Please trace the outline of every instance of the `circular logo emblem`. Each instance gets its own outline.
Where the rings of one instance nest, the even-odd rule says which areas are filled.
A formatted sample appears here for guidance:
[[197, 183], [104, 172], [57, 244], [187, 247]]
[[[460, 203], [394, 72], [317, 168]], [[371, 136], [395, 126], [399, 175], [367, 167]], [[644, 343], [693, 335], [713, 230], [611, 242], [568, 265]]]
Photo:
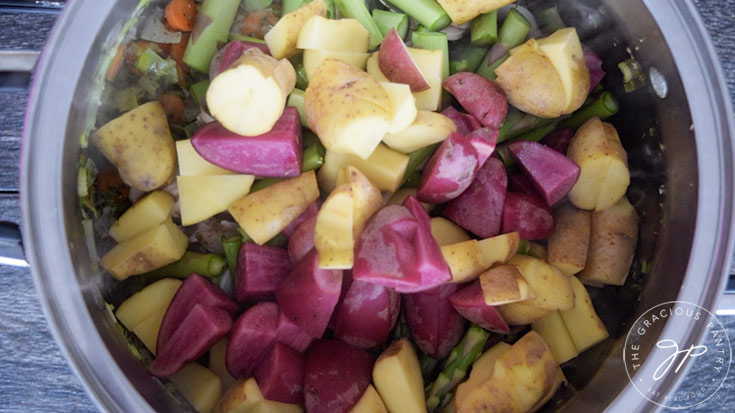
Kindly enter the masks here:
[[[723, 384], [729, 371], [732, 352], [726, 330], [714, 314], [696, 304], [678, 301], [673, 301], [658, 305], [650, 309], [638, 318], [631, 328], [626, 339], [624, 351], [624, 360], [627, 373], [633, 385], [640, 394], [651, 402], [663, 407], [673, 409], [686, 409], [702, 403], [714, 395]], [[668, 319], [684, 319], [692, 323], [699, 323], [707, 329], [702, 343], [682, 343], [661, 334]], [[672, 389], [665, 395], [656, 389], [658, 381], [671, 376], [683, 375], [686, 368], [690, 368], [687, 375], [677, 389]], [[640, 343], [645, 339], [655, 338], [655, 350], [644, 355]], [[644, 361], [649, 362], [656, 367], [653, 374], [638, 372]]]

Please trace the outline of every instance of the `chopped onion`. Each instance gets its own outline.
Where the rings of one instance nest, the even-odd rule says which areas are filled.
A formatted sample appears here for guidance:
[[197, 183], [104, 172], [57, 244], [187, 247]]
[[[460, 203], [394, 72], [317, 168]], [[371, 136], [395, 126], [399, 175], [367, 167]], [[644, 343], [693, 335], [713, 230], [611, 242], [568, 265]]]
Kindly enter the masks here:
[[466, 23], [460, 26], [452, 24], [440, 31], [446, 33], [449, 41], [455, 41], [461, 39], [465, 34], [470, 27], [470, 23]]
[[159, 43], [179, 43], [182, 38], [182, 33], [177, 31], [171, 31], [166, 28], [162, 21], [163, 19], [163, 10], [159, 8], [155, 8], [151, 13], [144, 23], [141, 31], [140, 38], [144, 40]]

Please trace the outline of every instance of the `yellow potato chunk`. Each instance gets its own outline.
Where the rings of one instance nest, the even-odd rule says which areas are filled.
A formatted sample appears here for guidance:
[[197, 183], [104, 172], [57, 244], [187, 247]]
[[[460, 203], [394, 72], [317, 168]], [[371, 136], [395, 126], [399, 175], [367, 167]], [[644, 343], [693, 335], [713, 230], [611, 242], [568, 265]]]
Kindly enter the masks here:
[[181, 284], [180, 280], [169, 278], [165, 278], [149, 285], [140, 291], [134, 294], [122, 303], [114, 313], [124, 327], [131, 331], [136, 326], [157, 313], [165, 312], [173, 297]]
[[375, 150], [366, 160], [354, 155], [345, 155], [327, 150], [325, 155], [324, 162], [318, 173], [319, 185], [324, 192], [330, 192], [336, 187], [337, 175], [340, 169], [345, 166], [354, 166], [368, 178], [379, 190], [392, 192], [396, 191], [401, 184], [410, 158], [407, 155], [394, 151], [381, 144]]
[[318, 214], [314, 230], [314, 242], [318, 255], [320, 268], [341, 269], [350, 269], [353, 264], [353, 255], [354, 241], [352, 228], [354, 207], [350, 185], [341, 185], [334, 190], [325, 201]]
[[393, 149], [403, 153], [409, 153], [421, 148], [440, 142], [446, 139], [451, 133], [456, 131], [456, 124], [449, 118], [439, 113], [420, 110], [417, 114], [414, 121], [411, 125], [399, 132], [394, 134], [389, 133], [383, 138], [383, 142]]
[[552, 383], [551, 387], [545, 396], [533, 407], [529, 411], [529, 413], [534, 413], [540, 409], [550, 400], [563, 384], [566, 385], [567, 382], [562, 370], [560, 367], [557, 367]]
[[373, 368], [373, 383], [387, 408], [390, 412], [413, 413], [426, 413], [426, 406], [424, 392], [424, 384], [418, 357], [412, 345], [408, 339], [404, 338], [393, 343], [378, 357]]
[[562, 318], [569, 334], [578, 352], [582, 352], [600, 342], [608, 337], [607, 329], [598, 316], [593, 306], [589, 294], [583, 284], [575, 276], [568, 276], [575, 294], [575, 305], [572, 309], [560, 312]]
[[[421, 92], [413, 93], [417, 110], [430, 111], [434, 111], [438, 110], [441, 104], [443, 73], [444, 62], [443, 57], [443, 53], [439, 50], [430, 50], [411, 48], [409, 46], [408, 50], [423, 76], [429, 84], [430, 88]], [[367, 62], [367, 72], [378, 81], [383, 82], [389, 82], [380, 69], [378, 63], [378, 53], [376, 52], [370, 55]]]
[[326, 3], [322, 0], [314, 0], [299, 8], [281, 17], [276, 24], [265, 34], [264, 39], [273, 57], [277, 59], [287, 58], [297, 53], [297, 42], [301, 31], [307, 20], [314, 16], [325, 16], [327, 11]]
[[222, 394], [222, 388], [219, 377], [207, 368], [196, 363], [192, 363], [185, 366], [176, 373], [168, 378], [175, 385], [177, 389], [184, 397], [198, 412], [205, 413], [212, 412], [217, 402]]
[[107, 253], [100, 261], [100, 265], [119, 280], [123, 280], [132, 275], [142, 274], [164, 266], [180, 259], [184, 254], [188, 245], [188, 237], [180, 230], [178, 226], [169, 220], [133, 238], [119, 244]]
[[407, 128], [413, 123], [417, 116], [416, 102], [409, 85], [389, 82], [379, 82], [388, 95], [390, 102], [391, 125], [389, 129], [389, 134], [400, 132]]
[[527, 301], [527, 304], [541, 308], [551, 310], [567, 310], [574, 307], [574, 294], [568, 280], [567, 276], [554, 267], [542, 260], [533, 257], [521, 255], [516, 255], [508, 263], [517, 267], [527, 281], [536, 296], [534, 299]]
[[164, 310], [154, 314], [141, 323], [129, 330], [135, 334], [151, 353], [155, 356], [157, 351], [157, 341], [158, 335], [162, 321], [165, 315], [165, 308]]
[[177, 182], [181, 212], [182, 225], [187, 226], [198, 223], [226, 210], [232, 202], [248, 194], [254, 181], [254, 175], [214, 175], [210, 176], [178, 176]]
[[590, 82], [590, 74], [584, 58], [582, 47], [575, 28], [564, 28], [558, 30], [549, 36], [538, 40], [538, 47], [549, 59], [556, 69], [564, 88], [566, 99], [566, 113], [570, 113], [580, 108], [585, 101], [589, 92]]
[[477, 278], [486, 268], [478, 244], [476, 240], [470, 240], [454, 244], [446, 245], [440, 247], [443, 256], [450, 268], [452, 277], [451, 283], [462, 283], [471, 281]]
[[585, 268], [590, 239], [590, 212], [577, 209], [569, 205], [565, 205], [555, 211], [555, 224], [554, 231], [548, 239], [548, 262], [568, 275], [573, 275]]
[[179, 168], [179, 175], [184, 176], [224, 175], [232, 175], [237, 173], [215, 165], [202, 158], [196, 151], [191, 143], [190, 139], [176, 141], [176, 146]]
[[224, 390], [228, 390], [236, 381], [230, 374], [226, 367], [226, 351], [228, 343], [228, 338], [223, 338], [210, 348], [209, 353], [209, 361], [208, 368], [219, 377]]
[[437, 0], [450, 17], [455, 25], [461, 25], [468, 22], [481, 14], [488, 13], [501, 8], [511, 3], [516, 0]]
[[297, 177], [284, 180], [274, 185], [238, 199], [229, 206], [228, 210], [236, 221], [257, 244], [261, 245], [267, 242], [283, 230], [292, 221], [305, 211], [307, 207], [319, 197], [319, 190], [314, 171], [309, 171]]
[[481, 286], [486, 304], [491, 305], [502, 305], [535, 298], [535, 294], [526, 280], [522, 275], [518, 267], [511, 265], [502, 265], [493, 268], [483, 273], [479, 276]]
[[256, 403], [265, 399], [255, 379], [251, 378], [238, 380], [237, 382], [228, 388], [217, 403], [214, 411], [217, 413], [224, 413], [238, 411], [246, 411]]
[[446, 245], [458, 243], [470, 240], [469, 236], [464, 229], [445, 218], [441, 217], [431, 218], [431, 232], [435, 240], [436, 240], [440, 247]]
[[344, 19], [334, 20], [319, 16], [313, 16], [305, 22], [299, 34], [297, 43], [297, 47], [301, 49], [314, 49], [347, 52], [364, 53], [368, 51], [370, 34], [356, 19]]
[[119, 219], [113, 223], [109, 231], [110, 236], [118, 242], [122, 242], [135, 237], [152, 228], [157, 226], [169, 218], [171, 213], [171, 209], [175, 201], [171, 195], [166, 192], [160, 191], [154, 191], [140, 199], [121, 215]]
[[498, 308], [506, 321], [510, 325], [528, 325], [542, 319], [553, 310], [550, 310], [537, 307], [530, 304], [530, 300], [515, 302], [498, 306]]
[[365, 69], [367, 60], [369, 56], [368, 53], [360, 52], [349, 52], [315, 49], [308, 49], [303, 51], [303, 67], [308, 79], [311, 79], [314, 75], [319, 65], [326, 59], [336, 59], [359, 69]]
[[483, 353], [473, 364], [468, 379], [464, 382], [459, 384], [455, 393], [454, 403], [455, 407], [461, 405], [468, 394], [477, 387], [481, 385], [493, 376], [495, 362], [504, 352], [511, 348], [510, 344], [503, 342], [499, 342]]
[[618, 285], [623, 285], [627, 277], [637, 244], [639, 227], [639, 218], [635, 209], [629, 202], [626, 197], [622, 197], [616, 204], [603, 210], [592, 212], [591, 218], [589, 250], [585, 267], [578, 275], [582, 281], [586, 283]]
[[388, 413], [385, 405], [373, 385], [369, 385], [358, 402], [350, 411], [350, 413]]
[[544, 318], [532, 324], [532, 329], [540, 335], [548, 345], [556, 360], [560, 364], [565, 362], [577, 356], [579, 352], [576, 348], [559, 311], [553, 311]]
[[247, 409], [247, 413], [300, 413], [304, 411], [299, 405], [279, 402], [275, 401], [267, 400], [261, 400], [254, 403], [253, 406]]
[[92, 137], [92, 142], [118, 170], [123, 181], [127, 184], [141, 191], [149, 192], [169, 182], [174, 173], [176, 157], [174, 142], [170, 132], [166, 115], [161, 105], [157, 100], [142, 105], [109, 122], [99, 129]]
[[256, 48], [248, 49], [226, 70], [213, 78], [207, 92], [206, 101], [211, 114], [227, 129], [237, 134], [247, 136], [257, 136], [270, 131], [281, 116], [288, 97], [296, 83], [296, 71], [287, 59], [277, 60]]
[[517, 253], [520, 243], [520, 237], [518, 232], [512, 232], [477, 241], [483, 257], [484, 265], [488, 268], [500, 264], [506, 263]]
[[310, 81], [305, 97], [305, 108], [307, 120], [310, 127], [318, 136], [327, 150], [338, 153], [355, 155], [363, 159], [370, 157], [390, 127], [390, 101], [386, 92], [377, 81], [364, 72], [350, 65], [335, 59], [327, 59], [320, 64]]
[[603, 122], [595, 116], [580, 127], [571, 141], [566, 155], [573, 161], [580, 166], [580, 174], [577, 181], [568, 194], [570, 201], [580, 209], [593, 210], [602, 210], [614, 204], [625, 194], [630, 183], [630, 179], [627, 161], [627, 155], [621, 143], [617, 132], [611, 124]]

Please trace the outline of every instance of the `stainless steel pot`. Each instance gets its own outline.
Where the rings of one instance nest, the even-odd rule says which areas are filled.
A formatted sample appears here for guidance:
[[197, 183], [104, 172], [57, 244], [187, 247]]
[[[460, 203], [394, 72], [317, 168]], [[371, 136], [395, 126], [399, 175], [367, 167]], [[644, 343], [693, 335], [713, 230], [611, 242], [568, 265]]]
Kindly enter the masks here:
[[[634, 180], [630, 195], [643, 217], [638, 258], [647, 260], [650, 272], [644, 276], [636, 264], [630, 282], [645, 282], [641, 296], [620, 294], [620, 289], [607, 288], [597, 292], [596, 302], [611, 332], [611, 339], [588, 352], [572, 366], [571, 382], [576, 391], [568, 394], [562, 408], [569, 411], [643, 411], [653, 406], [631, 388], [620, 357], [627, 323], [655, 304], [678, 299], [697, 303], [712, 310], [724, 288], [733, 232], [733, 138], [735, 130], [730, 104], [716, 56], [693, 4], [686, 1], [636, 0], [558, 0], [558, 4], [567, 23], [578, 28], [584, 41], [604, 57], [608, 74], [607, 84], [621, 100], [622, 111], [613, 119], [629, 151]], [[27, 114], [22, 153], [21, 179], [23, 227], [27, 255], [48, 321], [57, 341], [96, 402], [103, 410], [131, 412], [176, 410], [187, 407], [169, 394], [134, 358], [116, 330], [111, 313], [105, 308], [99, 275], [89, 257], [82, 230], [76, 196], [76, 165], [80, 151], [80, 140], [99, 89], [96, 76], [102, 55], [109, 50], [138, 6], [138, 0], [76, 0], [69, 3], [60, 18], [40, 60]], [[626, 95], [615, 66], [631, 54], [641, 63], [647, 77], [653, 72], [654, 85]], [[665, 335], [681, 342], [696, 340], [704, 333], [702, 325], [672, 320], [667, 323]], [[659, 382], [657, 390], [664, 392], [677, 386], [676, 375]], [[654, 367], [646, 363], [639, 374], [649, 374]], [[530, 8], [548, 2], [529, 1]], [[645, 350], [651, 348], [654, 341], [642, 343]]]

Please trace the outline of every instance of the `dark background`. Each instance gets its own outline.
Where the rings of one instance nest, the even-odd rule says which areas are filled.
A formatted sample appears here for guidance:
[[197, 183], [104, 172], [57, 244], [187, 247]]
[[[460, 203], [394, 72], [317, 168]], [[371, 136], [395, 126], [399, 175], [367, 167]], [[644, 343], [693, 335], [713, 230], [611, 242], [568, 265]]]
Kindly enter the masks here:
[[[84, 412], [97, 410], [85, 392], [79, 380], [67, 364], [48, 329], [28, 270], [2, 267], [0, 271], [0, 412]], [[27, 96], [26, 91], [9, 91], [0, 89], [0, 220], [19, 222], [17, 169], [23, 119]], [[696, 4], [702, 15], [722, 61], [731, 95], [735, 97], [735, 0], [696, 0]], [[6, 12], [0, 12], [0, 50], [41, 50], [56, 18], [56, 13]], [[710, 412], [735, 412], [735, 372], [731, 372], [726, 384], [715, 396], [697, 407], [695, 411]], [[721, 317], [731, 337], [735, 339], [735, 317]], [[658, 0], [663, 2], [684, 0]], [[4, 2], [0, 0], [0, 11]]]

